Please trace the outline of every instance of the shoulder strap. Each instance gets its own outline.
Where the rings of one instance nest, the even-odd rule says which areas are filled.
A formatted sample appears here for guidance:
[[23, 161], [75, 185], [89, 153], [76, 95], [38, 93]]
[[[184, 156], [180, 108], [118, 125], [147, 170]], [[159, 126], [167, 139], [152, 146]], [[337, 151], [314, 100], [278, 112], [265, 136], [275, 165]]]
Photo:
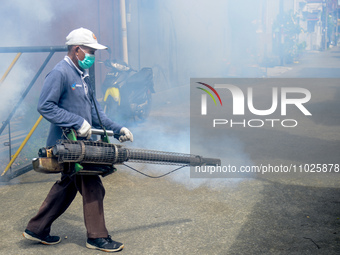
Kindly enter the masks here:
[[98, 118], [99, 124], [101, 128], [104, 132], [104, 135], [101, 137], [104, 142], [110, 143], [108, 136], [106, 132], [106, 130], [102, 123], [97, 106], [96, 101], [94, 97], [94, 92], [91, 85], [89, 81], [89, 77], [88, 76], [84, 78], [84, 79], [88, 86], [88, 92], [90, 96], [90, 98], [94, 105], [96, 112]]

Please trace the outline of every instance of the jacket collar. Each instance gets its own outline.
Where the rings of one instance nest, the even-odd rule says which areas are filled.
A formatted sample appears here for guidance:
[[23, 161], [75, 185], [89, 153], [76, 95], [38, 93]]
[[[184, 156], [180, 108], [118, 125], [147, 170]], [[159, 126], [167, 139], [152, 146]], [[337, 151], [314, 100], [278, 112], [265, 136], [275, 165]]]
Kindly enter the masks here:
[[88, 69], [86, 69], [83, 71], [79, 69], [67, 55], [64, 58], [65, 61], [72, 67], [74, 67], [79, 74], [80, 76], [84, 78], [89, 76], [89, 74]]

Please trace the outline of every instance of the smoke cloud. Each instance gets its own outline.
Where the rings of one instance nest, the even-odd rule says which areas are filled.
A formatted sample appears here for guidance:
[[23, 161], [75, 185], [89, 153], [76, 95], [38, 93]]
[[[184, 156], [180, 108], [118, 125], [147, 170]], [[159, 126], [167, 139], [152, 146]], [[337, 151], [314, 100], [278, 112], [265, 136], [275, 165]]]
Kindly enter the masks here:
[[[267, 1], [239, 0], [187, 0], [143, 1], [131, 0], [126, 2], [129, 63], [136, 69], [144, 67], [152, 67], [155, 75], [155, 91], [151, 115], [145, 123], [130, 127], [134, 133], [135, 141], [131, 146], [160, 150], [190, 153], [190, 102], [189, 89], [190, 77], [263, 77], [259, 65], [264, 56], [264, 32], [271, 33], [270, 28], [264, 26], [264, 20], [269, 24], [278, 12], [278, 6]], [[3, 0], [0, 15], [2, 39], [0, 43], [0, 47], [19, 46], [37, 46], [64, 45], [66, 36], [71, 30], [83, 26], [95, 32], [100, 42], [113, 48], [119, 44], [109, 44], [114, 35], [113, 22], [118, 22], [117, 17], [112, 18], [113, 8], [111, 2], [109, 8], [107, 1], [100, 1], [85, 0], [81, 2], [63, 0], [59, 1], [29, 0], [25, 1], [15, 0]], [[26, 54], [21, 57], [3, 84], [1, 84], [1, 103], [0, 114], [1, 120], [4, 121], [47, 54]], [[209, 157], [220, 157], [224, 162], [245, 163], [251, 166], [251, 160], [244, 150], [242, 142], [231, 136], [222, 137], [229, 148], [213, 148], [202, 145], [202, 155]], [[64, 52], [54, 56], [18, 112], [22, 115], [35, 115], [37, 100], [44, 76], [63, 57]], [[195, 180], [189, 178], [189, 169], [183, 169], [171, 176], [176, 181], [184, 183], [192, 182], [191, 187], [225, 182], [229, 180]], [[3, 74], [16, 54], [1, 53], [2, 59], [0, 66], [0, 73]], [[147, 171], [165, 172], [159, 166], [147, 166]], [[98, 54], [97, 60], [105, 60], [106, 54]], [[33, 123], [21, 125], [29, 130]], [[264, 13], [272, 13], [271, 17], [264, 19]], [[265, 3], [269, 9], [264, 9]], [[97, 82], [101, 80], [97, 77]]]

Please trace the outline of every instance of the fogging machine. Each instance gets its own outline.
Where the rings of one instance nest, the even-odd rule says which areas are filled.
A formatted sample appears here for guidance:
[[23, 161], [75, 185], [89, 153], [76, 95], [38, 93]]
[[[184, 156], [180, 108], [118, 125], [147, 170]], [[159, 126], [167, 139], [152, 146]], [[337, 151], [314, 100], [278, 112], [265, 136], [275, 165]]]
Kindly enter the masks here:
[[213, 165], [211, 166], [221, 165], [221, 160], [216, 158], [207, 158], [197, 155], [151, 150], [131, 148], [126, 147], [119, 144], [113, 144], [109, 143], [108, 136], [117, 136], [111, 131], [96, 129], [92, 129], [92, 134], [101, 135], [101, 141], [77, 140], [74, 129], [67, 129], [67, 139], [59, 141], [55, 146], [42, 148], [39, 151], [39, 158], [34, 158], [32, 162], [35, 171], [43, 173], [58, 173], [62, 172], [66, 174], [76, 174], [99, 175], [105, 176], [116, 171], [114, 165], [126, 162], [132, 162], [147, 163], [167, 165], [194, 166]]

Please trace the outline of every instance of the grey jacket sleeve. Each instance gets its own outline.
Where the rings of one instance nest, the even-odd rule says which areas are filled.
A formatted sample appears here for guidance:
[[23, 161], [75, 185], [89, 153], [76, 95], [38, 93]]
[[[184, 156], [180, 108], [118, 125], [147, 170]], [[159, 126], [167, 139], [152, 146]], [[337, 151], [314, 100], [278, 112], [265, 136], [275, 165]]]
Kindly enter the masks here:
[[76, 129], [76, 130], [80, 128], [84, 120], [81, 116], [77, 115], [59, 107], [58, 103], [63, 92], [64, 77], [60, 71], [56, 70], [52, 70], [46, 77], [44, 83], [40, 96], [37, 109], [40, 114], [50, 122], [58, 126], [63, 127], [72, 127]]

